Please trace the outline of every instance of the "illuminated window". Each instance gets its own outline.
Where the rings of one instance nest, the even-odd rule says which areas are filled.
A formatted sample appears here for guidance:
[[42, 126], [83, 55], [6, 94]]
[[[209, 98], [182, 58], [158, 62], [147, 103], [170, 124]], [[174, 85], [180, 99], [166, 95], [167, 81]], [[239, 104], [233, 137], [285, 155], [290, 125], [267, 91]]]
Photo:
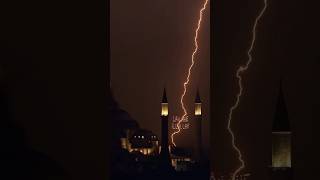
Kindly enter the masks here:
[[201, 103], [196, 103], [195, 106], [195, 115], [201, 115]]
[[161, 115], [164, 116], [168, 116], [168, 103], [162, 103]]

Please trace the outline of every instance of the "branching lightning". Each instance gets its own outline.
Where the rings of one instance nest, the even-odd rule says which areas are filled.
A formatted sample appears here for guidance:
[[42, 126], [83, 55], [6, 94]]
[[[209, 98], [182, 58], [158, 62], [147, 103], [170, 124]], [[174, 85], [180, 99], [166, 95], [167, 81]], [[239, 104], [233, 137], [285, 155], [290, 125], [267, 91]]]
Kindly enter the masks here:
[[239, 67], [236, 72], [236, 76], [238, 80], [239, 90], [239, 91], [236, 97], [236, 101], [234, 105], [231, 108], [228, 117], [228, 124], [227, 128], [231, 136], [232, 140], [232, 145], [234, 149], [238, 154], [238, 159], [240, 162], [240, 166], [233, 172], [232, 176], [232, 180], [235, 180], [236, 177], [239, 172], [245, 168], [245, 163], [242, 157], [242, 154], [239, 148], [236, 146], [235, 141], [235, 137], [233, 132], [231, 128], [231, 123], [232, 117], [234, 110], [238, 107], [243, 90], [241, 73], [245, 72], [249, 67], [249, 66], [252, 61], [252, 51], [255, 43], [256, 37], [256, 28], [267, 7], [267, 0], [264, 0], [264, 7], [256, 18], [254, 24], [252, 31], [252, 40], [249, 48], [247, 52], [248, 60], [246, 64]]
[[198, 33], [201, 27], [202, 18], [203, 16], [203, 12], [206, 8], [209, 0], [205, 0], [205, 1], [199, 13], [199, 18], [196, 30], [195, 29], [195, 33], [194, 42], [195, 48], [192, 54], [192, 59], [191, 57], [192, 62], [188, 70], [187, 80], [184, 83], [184, 90], [182, 95], [180, 99], [181, 106], [183, 110], [184, 114], [183, 115], [178, 122], [177, 125], [178, 130], [173, 133], [172, 132], [171, 139], [172, 143], [175, 147], [176, 145], [176, 143], [174, 141], [174, 136], [179, 133], [180, 133], [181, 129], [181, 127], [180, 126], [182, 121], [186, 118], [187, 114], [188, 114], [184, 104], [184, 98], [187, 90], [187, 86], [189, 82], [192, 68], [193, 68], [195, 61], [195, 56], [198, 50]]

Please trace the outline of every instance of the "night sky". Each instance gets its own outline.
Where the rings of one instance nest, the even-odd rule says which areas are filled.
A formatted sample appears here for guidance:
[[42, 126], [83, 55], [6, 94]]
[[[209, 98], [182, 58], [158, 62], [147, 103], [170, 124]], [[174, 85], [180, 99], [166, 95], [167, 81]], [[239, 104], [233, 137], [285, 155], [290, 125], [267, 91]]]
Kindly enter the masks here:
[[[43, 153], [58, 163], [68, 173], [67, 179], [107, 179], [109, 148], [108, 138], [111, 126], [108, 121], [106, 95], [109, 80], [107, 67], [108, 51], [108, 20], [106, 16], [106, 3], [62, 1], [0, 1], [1, 26], [0, 41], [0, 86], [6, 90], [12, 121], [22, 128], [26, 144], [32, 149]], [[243, 76], [244, 92], [240, 106], [235, 112], [232, 125], [247, 165], [246, 172], [250, 172], [254, 180], [264, 180], [271, 161], [271, 131], [280, 79], [283, 79], [283, 87], [293, 134], [293, 161], [295, 180], [319, 179], [317, 173], [319, 151], [316, 150], [320, 143], [314, 140], [319, 136], [319, 118], [315, 121], [316, 112], [319, 108], [320, 92], [319, 14], [318, 5], [296, 0], [269, 0], [269, 6], [258, 28], [257, 40], [253, 55], [254, 60], [249, 69]], [[160, 104], [163, 89], [166, 85], [171, 115], [181, 115], [182, 111], [179, 104], [187, 69], [190, 64], [193, 45], [194, 30], [202, 0], [143, 0], [139, 1], [125, 0], [111, 0], [110, 24], [111, 52], [111, 83], [114, 94], [121, 107], [129, 112], [143, 128], [150, 129], [160, 136]], [[254, 1], [213, 0], [211, 4], [211, 14], [206, 10], [199, 40], [200, 48], [188, 91], [186, 102], [189, 112], [193, 114], [193, 103], [197, 87], [199, 87], [204, 109], [204, 141], [211, 158], [212, 168], [218, 173], [229, 172], [235, 168], [238, 162], [231, 147], [230, 137], [226, 129], [228, 112], [233, 103], [238, 89], [235, 76], [236, 69], [247, 60], [246, 52], [250, 42], [252, 23], [263, 4], [262, 0]], [[185, 132], [177, 144], [188, 145], [192, 142]]]
[[[266, 179], [268, 171], [267, 167], [271, 164], [271, 130], [281, 78], [283, 82], [283, 89], [293, 132], [293, 164], [296, 179], [309, 179], [315, 174], [311, 171], [313, 164], [310, 153], [315, 145], [313, 139], [314, 133], [313, 109], [319, 97], [316, 90], [319, 86], [318, 74], [315, 70], [319, 65], [319, 55], [316, 50], [317, 34], [315, 28], [319, 25], [307, 17], [315, 11], [305, 10], [306, 5], [293, 1], [277, 1], [269, 0], [267, 9], [257, 29], [256, 45], [253, 51], [253, 61], [248, 70], [243, 75], [244, 94], [241, 99], [240, 107], [234, 112], [232, 126], [237, 138], [236, 142], [243, 153], [243, 157], [247, 164], [245, 171], [252, 174], [253, 179]], [[247, 61], [247, 52], [251, 38], [251, 29], [255, 18], [263, 6], [263, 1], [245, 1], [217, 0], [213, 6], [213, 18], [211, 24], [213, 38], [212, 49], [212, 59], [211, 74], [213, 78], [211, 89], [212, 97], [211, 153], [213, 168], [217, 173], [233, 171], [239, 163], [236, 158], [236, 154], [231, 145], [231, 138], [226, 129], [229, 109], [234, 103], [238, 87], [235, 75], [236, 69]]]
[[[268, 177], [268, 167], [271, 163], [271, 131], [278, 91], [281, 78], [293, 133], [293, 165], [296, 169], [295, 176], [299, 179], [313, 176], [309, 167], [305, 167], [303, 163], [313, 164], [309, 153], [314, 145], [313, 119], [315, 100], [320, 98], [315, 91], [319, 86], [315, 69], [319, 61], [319, 56], [316, 52], [316, 24], [310, 19], [315, 11], [305, 9], [307, 6], [296, 1], [273, 1], [269, 0], [267, 9], [258, 26], [256, 45], [253, 51], [253, 61], [248, 71], [243, 74], [244, 93], [241, 99], [240, 107], [235, 111], [232, 126], [237, 138], [237, 143], [242, 151], [247, 165], [245, 171], [252, 174], [253, 179]], [[190, 54], [192, 50], [193, 30], [202, 1], [113, 1], [111, 3], [111, 82], [113, 91], [121, 106], [125, 109], [145, 128], [150, 129], [160, 135], [159, 104], [164, 84], [167, 88], [172, 114], [182, 114], [178, 103], [181, 92], [186, 70], [190, 62]], [[211, 112], [210, 127], [210, 143], [204, 143], [210, 149], [213, 168], [217, 173], [229, 173], [237, 167], [236, 155], [231, 146], [231, 138], [226, 129], [229, 108], [233, 105], [238, 88], [235, 76], [236, 69], [247, 61], [246, 53], [250, 44], [254, 19], [263, 6], [263, 1], [245, 1], [217, 0], [212, 4], [211, 15], [211, 59], [209, 49], [210, 32], [209, 23], [209, 13], [206, 11], [202, 30], [200, 34], [200, 49], [188, 94], [187, 107], [192, 112], [192, 102], [196, 87], [199, 86], [204, 104], [205, 112]], [[208, 113], [204, 113], [207, 126], [209, 121]], [[178, 139], [181, 144], [185, 143], [185, 139]], [[211, 98], [209, 103], [209, 93]]]
[[[166, 85], [171, 115], [182, 116], [183, 112], [180, 105], [180, 97], [183, 91], [183, 83], [186, 78], [187, 69], [191, 63], [191, 56], [194, 46], [193, 39], [195, 30], [199, 16], [199, 11], [204, 1], [184, 0], [173, 1], [169, 0], [154, 1], [146, 0], [139, 1], [123, 0], [111, 0], [111, 14], [110, 18], [111, 42], [111, 86], [116, 99], [122, 108], [128, 111], [132, 117], [138, 121], [142, 128], [150, 129], [160, 136], [160, 105], [163, 89]], [[209, 107], [210, 71], [210, 34], [209, 27], [210, 21], [209, 4], [204, 14], [202, 26], [199, 36], [199, 49], [194, 68], [192, 72], [191, 80], [185, 98], [186, 107], [192, 116], [194, 112], [194, 101], [197, 87], [199, 88], [201, 97], [203, 102], [203, 118], [204, 144], [208, 149], [209, 123], [210, 114]], [[189, 139], [193, 137], [190, 129], [179, 138], [177, 139], [178, 145], [187, 147], [194, 143]]]

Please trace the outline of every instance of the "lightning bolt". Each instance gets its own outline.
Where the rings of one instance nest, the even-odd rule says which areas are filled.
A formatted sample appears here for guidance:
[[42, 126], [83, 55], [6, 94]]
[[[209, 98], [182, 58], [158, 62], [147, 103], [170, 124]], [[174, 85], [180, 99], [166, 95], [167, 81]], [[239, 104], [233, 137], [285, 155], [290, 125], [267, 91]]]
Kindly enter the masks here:
[[247, 52], [248, 60], [246, 64], [239, 67], [236, 72], [236, 76], [238, 80], [239, 90], [239, 91], [236, 97], [236, 101], [234, 105], [231, 107], [230, 112], [228, 116], [228, 124], [227, 128], [231, 136], [232, 140], [232, 145], [234, 149], [238, 154], [238, 159], [240, 162], [240, 166], [233, 172], [232, 176], [232, 180], [235, 180], [236, 177], [239, 172], [245, 168], [245, 163], [243, 159], [242, 154], [239, 148], [236, 146], [235, 141], [235, 136], [231, 128], [232, 115], [233, 115], [234, 110], [238, 107], [243, 90], [241, 73], [245, 72], [249, 67], [249, 66], [252, 61], [252, 51], [255, 43], [256, 37], [256, 28], [267, 7], [267, 0], [264, 0], [264, 6], [263, 8], [256, 18], [254, 24], [252, 31], [252, 40], [249, 48]]
[[187, 86], [189, 82], [191, 74], [191, 71], [195, 63], [195, 56], [198, 50], [198, 33], [201, 27], [202, 18], [203, 16], [203, 12], [206, 8], [209, 0], [205, 0], [205, 1], [199, 13], [199, 18], [196, 30], [195, 31], [194, 43], [195, 47], [193, 52], [192, 55], [192, 59], [191, 57], [192, 62], [188, 70], [188, 73], [186, 81], [184, 83], [184, 90], [182, 95], [180, 99], [181, 106], [183, 110], [184, 114], [183, 115], [179, 120], [177, 124], [178, 130], [172, 133], [171, 138], [172, 143], [175, 147], [176, 145], [176, 143], [174, 141], [174, 136], [179, 133], [180, 133], [181, 129], [181, 123], [186, 117], [188, 113], [184, 104], [184, 98], [187, 90]]

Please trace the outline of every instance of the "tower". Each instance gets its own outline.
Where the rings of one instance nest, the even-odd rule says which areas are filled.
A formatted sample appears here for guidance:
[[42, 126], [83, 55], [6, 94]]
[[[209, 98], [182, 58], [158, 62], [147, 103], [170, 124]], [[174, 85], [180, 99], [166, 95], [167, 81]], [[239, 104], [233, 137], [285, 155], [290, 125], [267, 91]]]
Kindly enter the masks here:
[[288, 180], [292, 179], [291, 170], [292, 172], [291, 165], [291, 132], [290, 125], [288, 117], [287, 108], [285, 102], [284, 96], [281, 85], [280, 83], [279, 93], [276, 108], [273, 125], [272, 132], [272, 171], [271, 175], [273, 180]]
[[169, 150], [168, 135], [168, 117], [169, 113], [168, 102], [166, 94], [166, 89], [164, 89], [163, 94], [163, 96], [161, 104], [161, 143], [160, 160], [161, 170], [167, 171], [172, 169], [171, 163]]
[[195, 110], [194, 119], [196, 139], [195, 156], [195, 158], [199, 161], [201, 160], [202, 154], [203, 153], [202, 150], [202, 121], [202, 105], [199, 93], [199, 90], [197, 90], [195, 101]]

